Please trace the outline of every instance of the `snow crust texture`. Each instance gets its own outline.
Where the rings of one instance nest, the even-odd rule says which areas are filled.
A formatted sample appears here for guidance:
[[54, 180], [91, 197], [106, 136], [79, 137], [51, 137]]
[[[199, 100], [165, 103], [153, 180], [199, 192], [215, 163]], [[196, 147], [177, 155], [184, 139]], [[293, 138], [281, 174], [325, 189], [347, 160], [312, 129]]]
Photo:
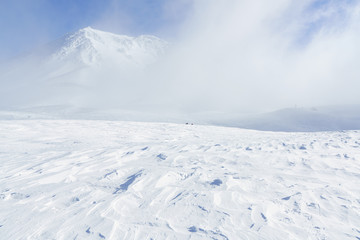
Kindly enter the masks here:
[[359, 188], [360, 172], [360, 131], [309, 133], [277, 133], [217, 127], [153, 123], [117, 122], [104, 121], [31, 120], [27, 121], [0, 121], [0, 239], [360, 239], [360, 192]]

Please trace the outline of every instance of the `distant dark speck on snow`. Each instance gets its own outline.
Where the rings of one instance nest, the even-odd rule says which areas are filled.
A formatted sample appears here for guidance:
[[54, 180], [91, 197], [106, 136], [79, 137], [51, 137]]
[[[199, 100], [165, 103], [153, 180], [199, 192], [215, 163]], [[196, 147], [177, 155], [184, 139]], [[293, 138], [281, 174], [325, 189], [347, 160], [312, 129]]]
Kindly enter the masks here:
[[222, 183], [223, 182], [219, 179], [214, 179], [216, 180], [212, 180], [214, 181], [209, 184], [211, 185], [220, 186]]
[[158, 156], [157, 154], [157, 158], [159, 158], [161, 160], [166, 160], [167, 156], [163, 154], [159, 154]]
[[197, 228], [194, 226], [192, 226], [188, 228], [188, 231], [191, 232], [197, 232]]

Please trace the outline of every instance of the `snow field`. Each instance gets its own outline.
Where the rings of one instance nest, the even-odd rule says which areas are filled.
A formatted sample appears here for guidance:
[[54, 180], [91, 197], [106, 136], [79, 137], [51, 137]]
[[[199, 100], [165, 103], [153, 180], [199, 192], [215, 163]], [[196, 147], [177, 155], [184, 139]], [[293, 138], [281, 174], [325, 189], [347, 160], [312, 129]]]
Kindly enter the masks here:
[[0, 239], [312, 239], [360, 239], [360, 192], [359, 188], [360, 172], [360, 135], [359, 131], [307, 133], [292, 133], [266, 132], [220, 127], [155, 123], [55, 120], [30, 120], [26, 121], [0, 121]]

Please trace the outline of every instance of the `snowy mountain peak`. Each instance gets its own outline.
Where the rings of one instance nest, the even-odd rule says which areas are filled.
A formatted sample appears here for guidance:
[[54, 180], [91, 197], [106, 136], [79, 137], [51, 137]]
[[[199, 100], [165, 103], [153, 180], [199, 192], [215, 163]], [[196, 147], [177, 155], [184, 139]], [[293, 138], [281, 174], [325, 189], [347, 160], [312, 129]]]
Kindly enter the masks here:
[[119, 35], [94, 29], [90, 27], [86, 27], [74, 33], [66, 35], [63, 39], [62, 46], [53, 54], [53, 58], [60, 60], [66, 60], [77, 61], [89, 65], [102, 65], [103, 62], [115, 62], [121, 64], [127, 63], [138, 65], [144, 65], [155, 60], [159, 55], [163, 54], [168, 43], [154, 36], [143, 35], [136, 37], [131, 37], [124, 35]]
[[86, 32], [89, 31], [89, 32], [92, 31], [97, 31], [94, 29], [90, 26], [89, 26], [84, 28], [79, 30], [80, 31]]
[[[0, 106], [23, 107], [45, 105], [84, 105], [95, 95], [112, 96], [116, 99], [119, 94], [119, 90], [115, 93], [109, 93], [113, 88], [124, 89], [123, 94], [132, 92], [123, 86], [131, 87], [132, 83], [123, 81], [132, 79], [146, 71], [150, 65], [156, 62], [167, 49], [167, 42], [153, 36], [144, 36], [133, 37], [115, 34], [94, 29], [90, 27], [86, 27], [56, 40], [12, 61], [1, 67], [0, 78], [5, 83], [0, 90]], [[19, 93], [24, 93], [23, 98], [19, 98]], [[111, 103], [114, 100], [105, 100]], [[94, 101], [97, 105], [99, 100]], [[93, 103], [87, 105], [93, 106]]]

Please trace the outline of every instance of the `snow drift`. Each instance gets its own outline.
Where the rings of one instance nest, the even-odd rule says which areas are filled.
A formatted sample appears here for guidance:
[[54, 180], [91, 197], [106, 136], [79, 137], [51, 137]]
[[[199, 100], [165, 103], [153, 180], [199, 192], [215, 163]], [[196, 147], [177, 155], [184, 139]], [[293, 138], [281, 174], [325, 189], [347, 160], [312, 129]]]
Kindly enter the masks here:
[[94, 121], [35, 120], [31, 121], [0, 121], [0, 234], [3, 239], [205, 239], [352, 239], [360, 238], [360, 193], [358, 185], [360, 178], [359, 160], [360, 156], [360, 135], [358, 131], [316, 133], [285, 133], [263, 132], [230, 128], [175, 124]]

